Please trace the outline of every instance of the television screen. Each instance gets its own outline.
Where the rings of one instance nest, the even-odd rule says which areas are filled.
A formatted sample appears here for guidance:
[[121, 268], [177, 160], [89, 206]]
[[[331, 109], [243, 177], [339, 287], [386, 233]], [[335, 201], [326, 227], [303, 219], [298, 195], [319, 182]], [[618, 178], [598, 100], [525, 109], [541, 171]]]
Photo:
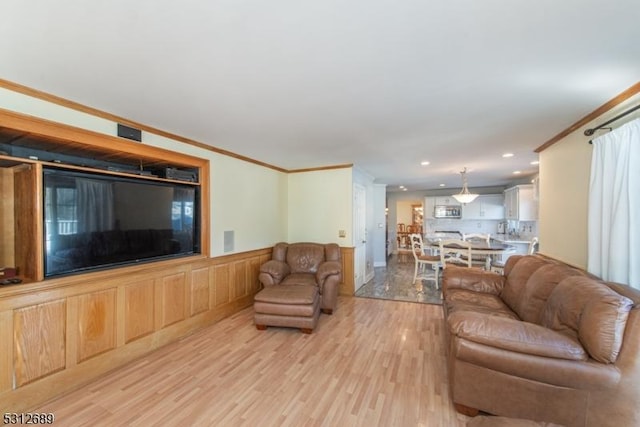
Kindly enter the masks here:
[[44, 171], [44, 226], [45, 276], [49, 277], [126, 264], [192, 254], [199, 252], [198, 218], [197, 214], [198, 192], [196, 187], [191, 185], [139, 179], [96, 173], [87, 173], [47, 167]]

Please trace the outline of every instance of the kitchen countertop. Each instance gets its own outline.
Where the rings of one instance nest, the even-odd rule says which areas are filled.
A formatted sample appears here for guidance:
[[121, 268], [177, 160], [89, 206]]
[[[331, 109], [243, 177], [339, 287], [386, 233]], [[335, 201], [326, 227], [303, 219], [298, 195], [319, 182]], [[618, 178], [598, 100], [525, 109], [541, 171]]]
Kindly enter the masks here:
[[527, 240], [525, 237], [511, 236], [507, 234], [495, 234], [497, 235], [492, 235], [491, 238], [495, 240], [503, 243], [520, 244], [529, 244], [531, 241], [531, 237]]

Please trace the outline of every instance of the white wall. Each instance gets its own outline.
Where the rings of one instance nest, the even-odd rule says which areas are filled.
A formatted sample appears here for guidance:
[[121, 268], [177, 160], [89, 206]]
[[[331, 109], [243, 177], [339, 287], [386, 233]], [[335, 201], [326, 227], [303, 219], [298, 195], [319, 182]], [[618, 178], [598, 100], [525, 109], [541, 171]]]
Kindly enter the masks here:
[[[587, 268], [587, 211], [592, 147], [587, 141], [607, 131], [598, 131], [593, 137], [584, 136], [584, 130], [601, 124], [640, 102], [640, 95], [636, 95], [623, 103], [565, 137], [540, 153], [540, 181], [539, 224], [540, 252], [581, 268]], [[640, 117], [640, 112], [635, 112], [611, 125], [617, 127], [634, 118]]]
[[401, 224], [409, 225], [413, 224], [413, 205], [423, 205], [422, 199], [413, 199], [411, 200], [399, 200], [396, 205], [396, 224]]
[[[330, 243], [336, 243], [342, 246], [352, 246], [353, 233], [352, 198], [352, 168], [347, 168], [323, 170], [288, 174], [288, 242], [303, 241]], [[345, 238], [338, 237], [339, 230], [344, 230], [346, 234]]]
[[[143, 143], [152, 146], [160, 147], [210, 160], [211, 256], [223, 255], [223, 232], [232, 229], [235, 233], [234, 253], [268, 247], [279, 241], [287, 241], [287, 174], [268, 168], [197, 147], [154, 134], [142, 132]], [[0, 108], [6, 109], [113, 136], [117, 135], [117, 123], [75, 110], [5, 89], [0, 87]]]

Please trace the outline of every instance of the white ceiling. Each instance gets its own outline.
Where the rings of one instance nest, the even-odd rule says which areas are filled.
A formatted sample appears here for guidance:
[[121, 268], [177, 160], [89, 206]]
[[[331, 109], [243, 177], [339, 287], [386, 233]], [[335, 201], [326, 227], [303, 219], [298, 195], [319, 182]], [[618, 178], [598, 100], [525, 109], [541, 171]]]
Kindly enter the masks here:
[[[503, 185], [514, 179], [513, 170], [521, 170], [524, 176], [537, 173], [535, 148], [640, 80], [640, 0], [315, 0], [106, 0], [1, 0], [0, 11], [0, 77], [95, 108], [283, 168], [295, 169], [352, 163], [392, 189], [404, 184], [409, 190], [460, 186], [460, 169], [468, 166], [470, 187]], [[512, 159], [501, 158], [506, 151], [516, 154]]]

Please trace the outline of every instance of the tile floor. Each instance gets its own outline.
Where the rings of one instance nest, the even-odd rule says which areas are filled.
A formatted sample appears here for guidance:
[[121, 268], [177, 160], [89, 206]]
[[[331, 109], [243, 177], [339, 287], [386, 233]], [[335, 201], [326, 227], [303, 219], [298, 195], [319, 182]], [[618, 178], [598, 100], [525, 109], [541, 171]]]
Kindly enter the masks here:
[[[362, 297], [433, 304], [442, 304], [442, 299], [441, 290], [435, 288], [435, 283], [433, 279], [418, 279], [415, 284], [412, 282], [414, 271], [414, 262], [412, 258], [401, 258], [399, 261], [397, 255], [392, 255], [387, 262], [387, 267], [376, 267], [374, 278], [365, 284], [355, 292], [355, 297]], [[433, 277], [434, 272], [430, 269], [427, 275]]]

